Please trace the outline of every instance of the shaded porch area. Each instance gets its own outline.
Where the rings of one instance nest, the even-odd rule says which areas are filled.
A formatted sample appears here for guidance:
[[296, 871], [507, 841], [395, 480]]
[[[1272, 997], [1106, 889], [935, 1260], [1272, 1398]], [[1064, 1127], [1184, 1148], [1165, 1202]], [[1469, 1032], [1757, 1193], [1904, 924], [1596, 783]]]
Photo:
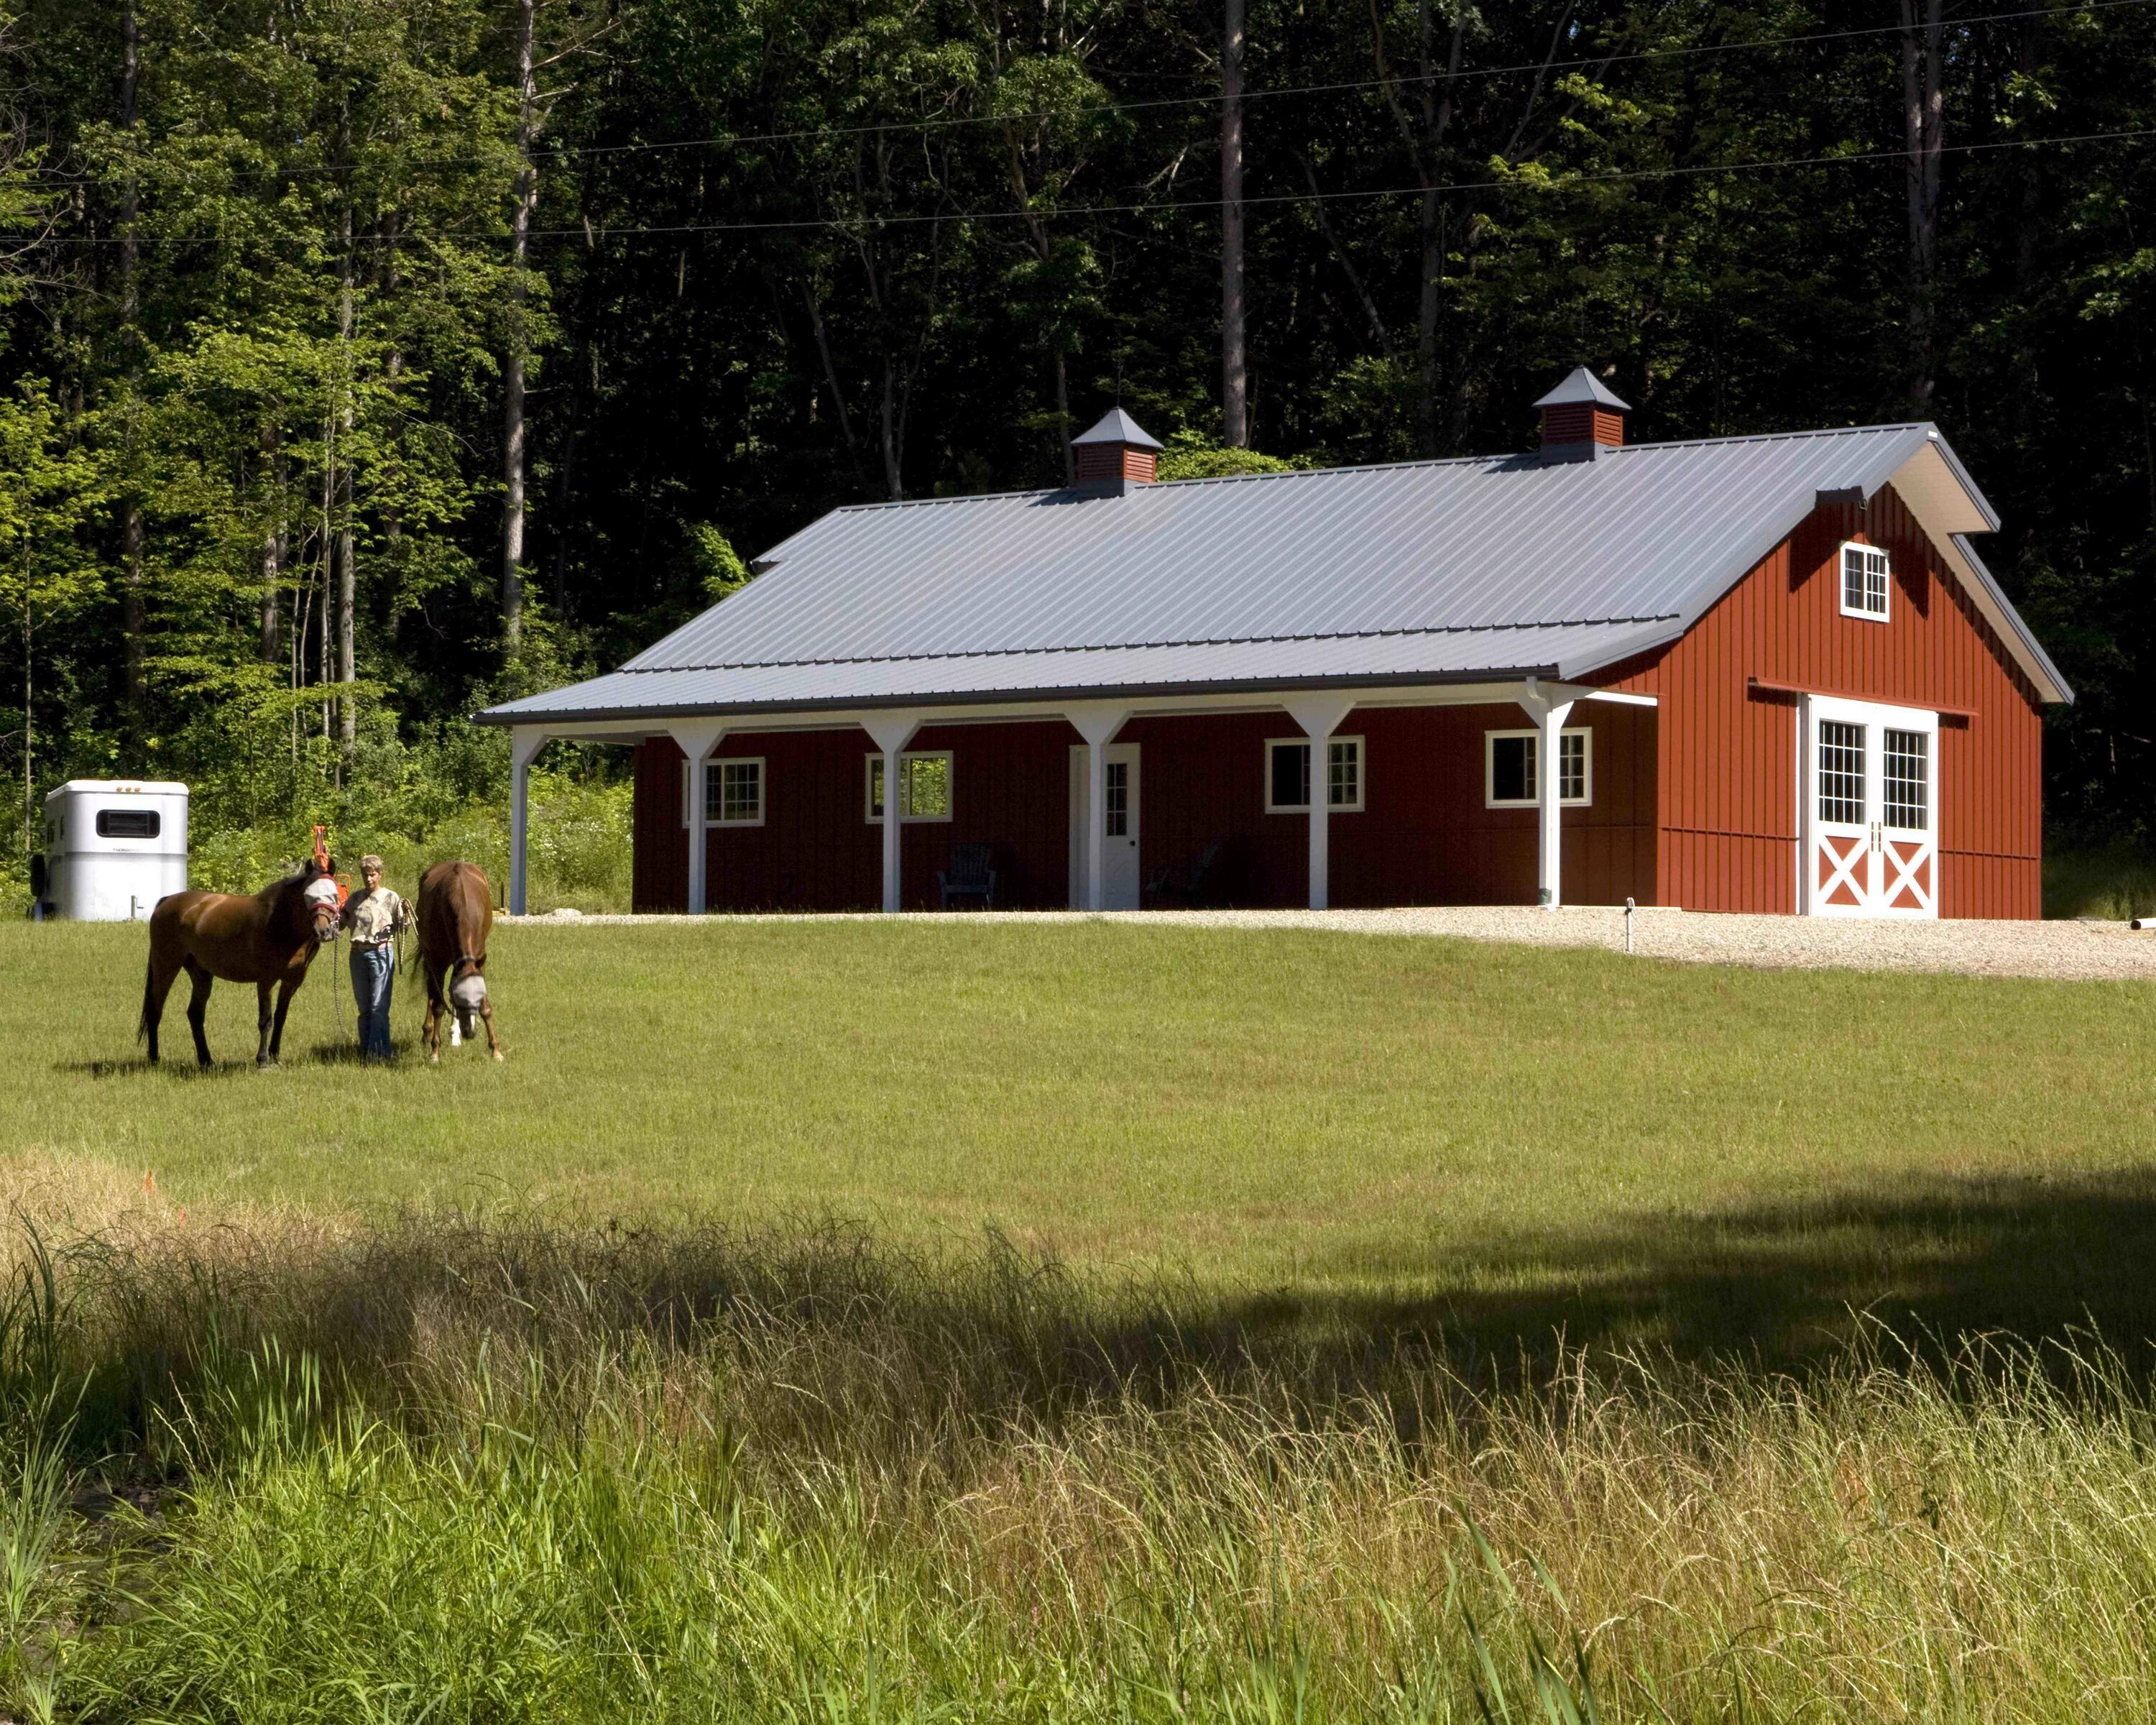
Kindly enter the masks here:
[[[1656, 713], [1651, 701], [1527, 680], [1507, 685], [1370, 695], [1332, 691], [1166, 711], [1091, 704], [1045, 711], [761, 716], [726, 726], [685, 721], [624, 741], [635, 747], [634, 904], [646, 911], [935, 910], [960, 865], [988, 860], [997, 909], [1270, 908], [1656, 901]], [[520, 761], [568, 728], [516, 736]], [[883, 819], [884, 784], [898, 785], [899, 821]], [[511, 826], [520, 855], [525, 821], [520, 799]], [[691, 796], [692, 762], [701, 768], [704, 797]], [[1310, 796], [1313, 762], [1326, 794]], [[513, 858], [511, 904], [522, 896]]]

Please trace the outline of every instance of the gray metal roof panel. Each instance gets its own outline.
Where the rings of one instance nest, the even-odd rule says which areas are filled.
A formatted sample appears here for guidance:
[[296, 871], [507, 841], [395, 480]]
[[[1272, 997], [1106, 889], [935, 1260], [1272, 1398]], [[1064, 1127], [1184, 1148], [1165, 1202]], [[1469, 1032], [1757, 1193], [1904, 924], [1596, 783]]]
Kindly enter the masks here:
[[1548, 625], [1671, 615], [1705, 588], [1722, 591], [1812, 507], [1817, 490], [1857, 484], [1874, 490], [1926, 437], [1918, 425], [1611, 449], [1594, 461], [1552, 465], [1520, 456], [1178, 481], [1099, 498], [1063, 490], [834, 510], [760, 559], [769, 572], [627, 663], [636, 670], [1025, 651], [1446, 629]]
[[1599, 652], [1611, 658], [1637, 624], [1601, 624], [1557, 628], [1432, 632], [1366, 637], [1199, 643], [1041, 652], [617, 672], [490, 709], [482, 718], [498, 724], [624, 719], [914, 704], [1101, 697], [1125, 692], [1219, 692], [1348, 682], [1442, 683], [1556, 672], [1562, 662]]
[[[1813, 510], [1818, 491], [1856, 486], [1871, 496], [1928, 448], [1939, 453], [1983, 519], [1996, 520], [1933, 428], [1920, 424], [1624, 447], [1563, 465], [1517, 456], [1250, 475], [1137, 487], [1118, 497], [1037, 491], [839, 508], [757, 558], [761, 578], [602, 679], [494, 710], [501, 721], [600, 711], [656, 711], [675, 696], [707, 711], [783, 703], [1009, 697], [1050, 691], [1205, 685], [1286, 678], [1444, 675], [1548, 665], [1574, 677], [1680, 635]], [[2039, 678], [2064, 685], [1980, 562], [1968, 556]]]
[[1555, 405], [1594, 404], [1624, 412], [1631, 412], [1630, 404], [1623, 401], [1593, 375], [1585, 366], [1576, 367], [1564, 380], [1532, 404], [1538, 408]]
[[1119, 408], [1112, 408], [1086, 432], [1071, 439], [1074, 444], [1127, 444], [1137, 448], [1159, 450], [1165, 447]]

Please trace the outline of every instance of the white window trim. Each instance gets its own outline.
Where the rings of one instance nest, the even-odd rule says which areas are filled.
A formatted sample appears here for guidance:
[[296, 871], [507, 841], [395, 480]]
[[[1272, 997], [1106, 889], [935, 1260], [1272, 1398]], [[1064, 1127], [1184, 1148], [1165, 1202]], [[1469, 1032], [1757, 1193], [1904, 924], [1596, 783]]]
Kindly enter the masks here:
[[[768, 790], [768, 771], [764, 757], [714, 756], [707, 757], [705, 764], [707, 776], [724, 764], [755, 764], [757, 768], [757, 811], [753, 818], [726, 819], [706, 812], [706, 829], [758, 827], [764, 825]], [[690, 818], [690, 763], [685, 759], [681, 763], [681, 794], [680, 827], [686, 831]]]
[[[1539, 797], [1498, 799], [1494, 788], [1494, 745], [1498, 739], [1525, 738], [1537, 742], [1537, 784], [1539, 790], [1541, 765], [1538, 757], [1540, 732], [1533, 728], [1488, 731], [1485, 734], [1485, 805], [1486, 809], [1531, 809], [1539, 806]], [[1560, 807], [1591, 807], [1594, 798], [1594, 732], [1590, 727], [1564, 727], [1562, 737], [1583, 738], [1583, 796], [1561, 798]]]
[[[1273, 800], [1273, 752], [1281, 746], [1309, 747], [1312, 740], [1306, 736], [1269, 738], [1265, 741], [1264, 766], [1265, 812], [1268, 814], [1309, 814], [1310, 803], [1278, 803]], [[1357, 752], [1356, 798], [1352, 803], [1328, 803], [1329, 813], [1336, 814], [1365, 811], [1368, 768], [1364, 737], [1358, 735], [1335, 735], [1327, 739], [1329, 744], [1353, 744]], [[1313, 757], [1313, 780], [1317, 777]], [[1329, 786], [1329, 757], [1327, 778]]]
[[[948, 764], [948, 782], [952, 788], [952, 810], [940, 814], [901, 814], [901, 824], [948, 823], [954, 819], [956, 798], [955, 755], [951, 750], [902, 752], [900, 757], [901, 776], [906, 771], [907, 763], [918, 760], [941, 759]], [[880, 826], [884, 817], [875, 812], [874, 802], [874, 776], [884, 756], [873, 751], [864, 757], [864, 813], [866, 824]]]
[[[1838, 604], [1840, 614], [1857, 619], [1883, 624], [1891, 620], [1892, 584], [1892, 557], [1885, 548], [1854, 541], [1843, 542], [1837, 551], [1835, 569]], [[1846, 571], [1847, 553], [1853, 549], [1877, 556], [1883, 564], [1882, 609], [1876, 611], [1850, 605], [1847, 597]]]

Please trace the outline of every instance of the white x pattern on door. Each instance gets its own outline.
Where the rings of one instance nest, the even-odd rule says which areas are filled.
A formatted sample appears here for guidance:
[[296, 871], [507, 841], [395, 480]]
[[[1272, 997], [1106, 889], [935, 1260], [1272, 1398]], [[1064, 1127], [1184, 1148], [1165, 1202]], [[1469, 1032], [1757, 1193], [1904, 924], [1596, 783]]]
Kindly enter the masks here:
[[1808, 914], [1935, 917], [1938, 914], [1938, 715], [1934, 712], [1810, 695], [1802, 702], [1803, 907]]

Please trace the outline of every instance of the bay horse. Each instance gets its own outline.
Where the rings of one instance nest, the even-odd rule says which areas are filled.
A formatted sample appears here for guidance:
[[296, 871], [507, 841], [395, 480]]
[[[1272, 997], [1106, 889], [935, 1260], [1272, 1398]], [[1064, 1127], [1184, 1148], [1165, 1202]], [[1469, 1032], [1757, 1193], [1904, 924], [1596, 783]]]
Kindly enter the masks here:
[[[150, 947], [138, 1039], [146, 1041], [149, 1062], [159, 1062], [159, 1027], [168, 993], [182, 971], [191, 981], [187, 1012], [199, 1065], [213, 1065], [203, 1029], [206, 1009], [213, 979], [254, 983], [258, 990], [258, 1066], [269, 1067], [278, 1061], [287, 1009], [316, 954], [336, 937], [340, 908], [335, 881], [321, 864], [311, 860], [299, 871], [251, 896], [189, 890], [160, 898], [149, 918]], [[278, 992], [272, 1018], [272, 988]]]
[[420, 882], [418, 897], [418, 963], [424, 976], [428, 1004], [423, 1037], [431, 1062], [439, 1062], [440, 1017], [444, 1009], [444, 978], [448, 978], [448, 1007], [454, 1011], [462, 1035], [468, 1040], [475, 1036], [475, 1019], [484, 1021], [492, 1058], [499, 1061], [505, 1058], [495, 1034], [484, 973], [493, 912], [490, 883], [478, 865], [461, 860], [444, 860], [429, 867]]

